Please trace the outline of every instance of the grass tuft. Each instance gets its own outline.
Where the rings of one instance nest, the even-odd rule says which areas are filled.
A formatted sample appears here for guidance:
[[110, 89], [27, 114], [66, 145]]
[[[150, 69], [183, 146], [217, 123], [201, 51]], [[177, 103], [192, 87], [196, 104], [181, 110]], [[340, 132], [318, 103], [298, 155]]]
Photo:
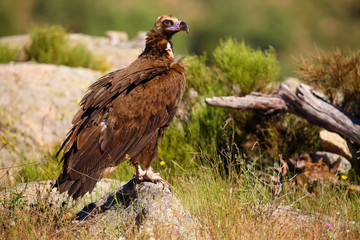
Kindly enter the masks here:
[[18, 50], [17, 48], [10, 47], [8, 44], [4, 43], [0, 43], [0, 63], [9, 63], [15, 61], [17, 56]]

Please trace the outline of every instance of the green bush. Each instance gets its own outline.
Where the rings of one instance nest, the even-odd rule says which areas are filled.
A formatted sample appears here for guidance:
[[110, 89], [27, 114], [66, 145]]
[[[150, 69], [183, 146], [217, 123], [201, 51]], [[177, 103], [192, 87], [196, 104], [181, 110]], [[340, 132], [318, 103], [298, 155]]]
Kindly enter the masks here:
[[28, 57], [32, 60], [42, 63], [51, 63], [60, 64], [63, 52], [66, 47], [66, 30], [62, 26], [56, 25], [58, 26], [51, 26], [42, 28], [40, 27], [34, 27], [30, 32], [31, 44], [26, 50]]
[[213, 53], [216, 64], [223, 72], [232, 84], [238, 85], [240, 87], [242, 95], [248, 94], [252, 91], [262, 91], [268, 84], [268, 83], [276, 81], [279, 72], [279, 68], [277, 64], [276, 54], [274, 49], [271, 46], [268, 51], [264, 52], [260, 50], [255, 50], [248, 46], [246, 46], [243, 40], [240, 44], [234, 39], [230, 38], [225, 41], [221, 40], [219, 45]]
[[96, 70], [105, 71], [107, 67], [105, 60], [95, 56], [87, 49], [83, 45], [78, 45], [71, 47], [68, 43], [66, 30], [62, 26], [56, 25], [57, 26], [39, 27], [35, 27], [30, 31], [30, 35], [32, 42], [30, 46], [26, 50], [29, 59], [41, 63], [46, 63], [60, 65], [66, 65], [72, 67], [81, 67], [90, 68]]
[[18, 50], [17, 48], [13, 48], [8, 45], [9, 44], [4, 43], [0, 43], [0, 63], [7, 63], [15, 61], [17, 56]]

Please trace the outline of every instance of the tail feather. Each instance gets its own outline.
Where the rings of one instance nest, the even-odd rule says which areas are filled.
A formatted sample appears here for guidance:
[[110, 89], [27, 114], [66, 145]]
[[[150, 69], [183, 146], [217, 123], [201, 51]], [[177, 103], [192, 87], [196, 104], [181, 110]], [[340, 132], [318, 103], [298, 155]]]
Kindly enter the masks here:
[[67, 172], [63, 172], [59, 177], [53, 187], [58, 189], [60, 193], [67, 192], [68, 192], [69, 197], [70, 196], [75, 200], [83, 196], [88, 192], [90, 192], [91, 193], [99, 179], [100, 174], [96, 173], [89, 176], [84, 176], [78, 179], [71, 179]]

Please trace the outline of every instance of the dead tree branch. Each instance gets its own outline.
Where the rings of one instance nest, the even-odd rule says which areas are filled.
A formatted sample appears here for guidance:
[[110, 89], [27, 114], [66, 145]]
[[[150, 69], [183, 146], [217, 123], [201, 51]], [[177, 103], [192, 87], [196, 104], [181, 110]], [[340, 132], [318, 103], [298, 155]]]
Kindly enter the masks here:
[[261, 111], [267, 114], [275, 112], [289, 112], [304, 118], [310, 122], [331, 131], [336, 132], [348, 138], [358, 144], [360, 144], [360, 119], [355, 117], [343, 110], [330, 104], [312, 91], [310, 86], [301, 83], [297, 88], [295, 94], [291, 92], [288, 86], [282, 83], [277, 94], [272, 96], [259, 93], [252, 93], [244, 97], [216, 97], [208, 98], [204, 101], [209, 105], [244, 110], [254, 110]]

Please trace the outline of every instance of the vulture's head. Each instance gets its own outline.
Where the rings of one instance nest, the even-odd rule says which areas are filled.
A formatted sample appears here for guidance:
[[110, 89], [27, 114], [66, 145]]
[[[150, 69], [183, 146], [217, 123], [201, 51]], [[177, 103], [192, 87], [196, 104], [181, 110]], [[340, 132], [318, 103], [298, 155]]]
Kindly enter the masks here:
[[170, 38], [172, 35], [180, 31], [186, 31], [188, 34], [189, 29], [188, 25], [184, 22], [183, 21], [179, 21], [176, 17], [169, 15], [162, 15], [156, 20], [155, 25], [156, 31], [160, 32]]

